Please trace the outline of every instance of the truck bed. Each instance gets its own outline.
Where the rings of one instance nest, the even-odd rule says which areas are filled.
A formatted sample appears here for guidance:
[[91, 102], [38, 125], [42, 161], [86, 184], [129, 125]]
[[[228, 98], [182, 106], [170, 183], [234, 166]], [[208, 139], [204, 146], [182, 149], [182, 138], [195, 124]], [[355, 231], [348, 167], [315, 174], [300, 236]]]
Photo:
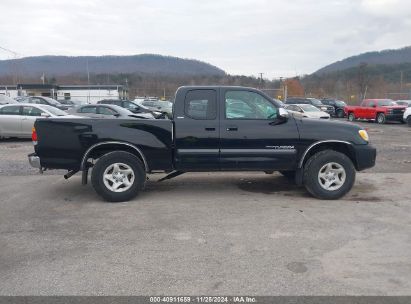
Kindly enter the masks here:
[[35, 153], [41, 157], [41, 166], [50, 169], [56, 169], [79, 170], [84, 155], [90, 147], [105, 142], [112, 142], [113, 144], [117, 142], [127, 143], [136, 147], [142, 151], [146, 159], [149, 170], [172, 170], [172, 147], [173, 121], [165, 119], [158, 120], [142, 119], [103, 119], [77, 118], [73, 119], [57, 118], [52, 119], [47, 118], [43, 119], [38, 119], [35, 124], [38, 139], [38, 143], [35, 147]]

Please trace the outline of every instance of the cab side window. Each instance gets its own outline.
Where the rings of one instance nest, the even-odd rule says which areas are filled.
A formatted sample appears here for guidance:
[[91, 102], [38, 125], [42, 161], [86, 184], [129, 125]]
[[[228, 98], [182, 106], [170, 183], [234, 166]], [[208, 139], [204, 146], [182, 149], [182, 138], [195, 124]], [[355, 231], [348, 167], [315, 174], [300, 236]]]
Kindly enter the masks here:
[[187, 93], [185, 99], [184, 107], [185, 115], [190, 118], [200, 120], [212, 120], [216, 119], [217, 115], [217, 98], [216, 91], [212, 90], [202, 89], [197, 90], [192, 90]]
[[0, 109], [0, 115], [20, 115], [20, 106], [5, 106]]
[[249, 91], [227, 91], [225, 95], [225, 115], [227, 119], [273, 119], [277, 117], [277, 108], [267, 99], [261, 95], [257, 93]]
[[27, 116], [42, 116], [40, 115], [44, 112], [43, 111], [35, 107], [27, 106], [23, 106], [23, 108], [22, 115]]

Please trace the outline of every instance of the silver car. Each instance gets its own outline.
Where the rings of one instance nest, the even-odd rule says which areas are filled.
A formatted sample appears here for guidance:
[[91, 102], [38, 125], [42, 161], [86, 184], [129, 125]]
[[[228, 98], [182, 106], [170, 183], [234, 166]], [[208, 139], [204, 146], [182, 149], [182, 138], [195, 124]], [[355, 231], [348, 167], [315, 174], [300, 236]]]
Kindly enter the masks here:
[[26, 104], [22, 104], [12, 104], [0, 106], [0, 137], [8, 137], [31, 138], [32, 129], [37, 118], [44, 117], [60, 117], [73, 118], [77, 116], [69, 115], [64, 111], [48, 105]]
[[296, 117], [304, 118], [323, 119], [330, 119], [330, 115], [327, 113], [322, 111], [316, 107], [312, 105], [308, 104], [293, 104], [291, 105], [287, 105], [286, 104], [285, 109]]
[[167, 115], [171, 115], [172, 113], [172, 108], [173, 104], [169, 101], [152, 100], [148, 99], [150, 100], [135, 100], [135, 102], [142, 106], [143, 106], [153, 111], [158, 111], [162, 113], [166, 113]]
[[75, 115], [88, 117], [93, 118], [141, 118], [152, 119], [155, 117], [150, 113], [134, 113], [126, 109], [116, 105], [108, 104], [88, 104], [90, 105], [85, 105], [78, 107], [70, 109], [69, 112]]

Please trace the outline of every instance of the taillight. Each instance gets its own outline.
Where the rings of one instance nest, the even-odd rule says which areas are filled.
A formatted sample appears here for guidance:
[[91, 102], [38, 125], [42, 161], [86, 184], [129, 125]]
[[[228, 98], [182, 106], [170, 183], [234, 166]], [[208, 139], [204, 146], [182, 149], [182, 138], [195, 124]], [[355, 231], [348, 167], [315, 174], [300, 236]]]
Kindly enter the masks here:
[[38, 138], [37, 137], [37, 133], [35, 127], [33, 127], [32, 130], [32, 141], [35, 146], [37, 143]]

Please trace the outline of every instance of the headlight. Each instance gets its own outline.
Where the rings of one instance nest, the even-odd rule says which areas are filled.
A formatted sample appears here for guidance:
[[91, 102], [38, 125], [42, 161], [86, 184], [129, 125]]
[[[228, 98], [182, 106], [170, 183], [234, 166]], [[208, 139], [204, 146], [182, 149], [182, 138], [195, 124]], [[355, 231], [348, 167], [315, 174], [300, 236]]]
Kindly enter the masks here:
[[325, 107], [321, 107], [319, 108], [323, 111], [326, 111], [328, 109]]
[[359, 130], [358, 132], [361, 138], [366, 141], [368, 142], [369, 141], [369, 137], [367, 131], [362, 129], [363, 130]]

